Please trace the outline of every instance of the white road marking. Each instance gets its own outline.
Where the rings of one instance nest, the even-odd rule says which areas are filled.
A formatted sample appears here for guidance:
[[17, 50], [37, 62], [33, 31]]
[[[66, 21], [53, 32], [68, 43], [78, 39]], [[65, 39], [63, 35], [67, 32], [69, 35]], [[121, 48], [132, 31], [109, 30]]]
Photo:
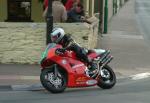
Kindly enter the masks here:
[[150, 77], [150, 73], [148, 72], [144, 73], [142, 73], [131, 76], [130, 75], [131, 79], [132, 80], [137, 80], [144, 79]]

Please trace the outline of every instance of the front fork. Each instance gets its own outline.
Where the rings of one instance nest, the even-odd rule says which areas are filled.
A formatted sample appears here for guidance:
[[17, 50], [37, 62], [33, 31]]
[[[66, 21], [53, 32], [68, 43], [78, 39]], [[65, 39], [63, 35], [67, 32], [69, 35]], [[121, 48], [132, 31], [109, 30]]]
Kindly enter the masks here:
[[59, 73], [57, 66], [57, 64], [54, 64], [54, 79], [57, 79], [57, 77]]

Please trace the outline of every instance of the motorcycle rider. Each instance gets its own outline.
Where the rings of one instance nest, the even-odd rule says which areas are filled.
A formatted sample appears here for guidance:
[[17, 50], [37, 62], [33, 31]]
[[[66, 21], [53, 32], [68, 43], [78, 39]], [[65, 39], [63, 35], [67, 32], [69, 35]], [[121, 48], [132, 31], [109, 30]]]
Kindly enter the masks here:
[[62, 52], [62, 53], [66, 51], [66, 50], [70, 50], [75, 52], [77, 57], [78, 58], [82, 61], [86, 63], [90, 66], [90, 72], [88, 73], [93, 73], [93, 72], [97, 67], [97, 65], [92, 62], [93, 61], [89, 59], [87, 55], [87, 50], [79, 45], [80, 44], [75, 43], [75, 42], [71, 37], [69, 34], [65, 34], [64, 30], [61, 28], [54, 28], [51, 34], [51, 41], [57, 44], [58, 44], [62, 45], [63, 48], [59, 49], [57, 49], [58, 52]]

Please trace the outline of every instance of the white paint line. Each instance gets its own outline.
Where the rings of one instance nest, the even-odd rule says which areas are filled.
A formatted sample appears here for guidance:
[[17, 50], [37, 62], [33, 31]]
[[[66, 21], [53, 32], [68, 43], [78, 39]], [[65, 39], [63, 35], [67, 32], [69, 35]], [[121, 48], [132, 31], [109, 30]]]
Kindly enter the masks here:
[[150, 77], [150, 73], [148, 72], [146, 73], [142, 73], [131, 76], [132, 81], [133, 80], [137, 80], [144, 79]]

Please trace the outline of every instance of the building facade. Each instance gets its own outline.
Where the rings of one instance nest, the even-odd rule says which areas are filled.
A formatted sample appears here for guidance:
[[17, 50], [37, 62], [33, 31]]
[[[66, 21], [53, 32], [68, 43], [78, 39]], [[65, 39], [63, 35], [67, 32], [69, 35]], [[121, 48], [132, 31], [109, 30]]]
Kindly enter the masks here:
[[43, 4], [41, 3], [37, 0], [0, 0], [0, 22], [8, 21], [9, 22], [39, 22], [43, 21], [42, 14], [43, 10], [42, 7], [43, 9]]
[[[43, 6], [42, 2], [39, 2], [39, 0], [0, 0], [0, 22], [8, 21], [9, 22], [40, 22], [44, 21], [43, 16], [42, 18]], [[84, 6], [86, 14], [90, 16], [93, 16], [94, 14], [99, 12], [101, 7], [100, 6], [101, 0], [81, 0]], [[119, 9], [127, 0], [102, 0], [103, 2], [103, 7], [106, 7], [105, 2], [108, 2], [108, 19], [110, 19]], [[66, 1], [66, 0], [62, 0], [64, 4]]]

